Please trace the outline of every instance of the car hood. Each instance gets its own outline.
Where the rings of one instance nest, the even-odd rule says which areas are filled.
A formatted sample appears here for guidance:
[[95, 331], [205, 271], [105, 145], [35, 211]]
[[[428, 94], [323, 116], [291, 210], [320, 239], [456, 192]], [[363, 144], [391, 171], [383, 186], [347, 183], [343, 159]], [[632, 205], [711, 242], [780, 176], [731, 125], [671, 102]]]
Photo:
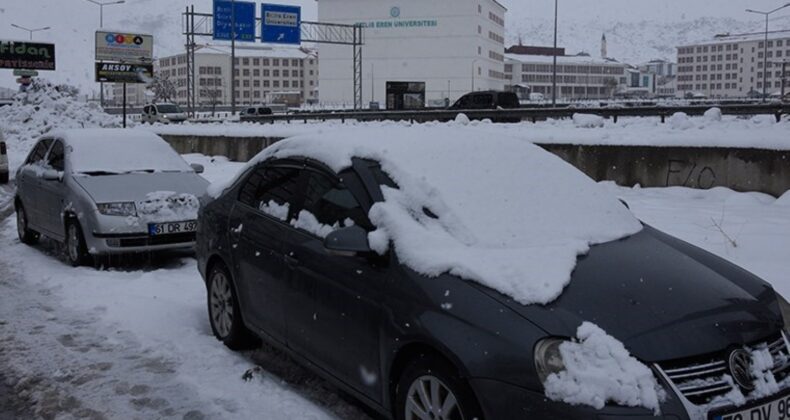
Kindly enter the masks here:
[[732, 346], [755, 342], [777, 332], [783, 325], [775, 293], [770, 285], [742, 269], [700, 249], [647, 226], [642, 232], [625, 239], [592, 247], [588, 255], [580, 258], [570, 283], [557, 300], [548, 305], [522, 305], [491, 289], [482, 289], [551, 335], [572, 338], [583, 321], [593, 322], [622, 342], [633, 355], [646, 362], [657, 362], [700, 355], [722, 350]]
[[204, 194], [209, 183], [198, 174], [189, 172], [179, 173], [142, 173], [100, 176], [77, 176], [73, 179], [87, 192], [96, 203], [135, 202], [144, 201], [149, 198], [149, 194], [164, 191], [180, 194], [191, 194], [198, 198]]

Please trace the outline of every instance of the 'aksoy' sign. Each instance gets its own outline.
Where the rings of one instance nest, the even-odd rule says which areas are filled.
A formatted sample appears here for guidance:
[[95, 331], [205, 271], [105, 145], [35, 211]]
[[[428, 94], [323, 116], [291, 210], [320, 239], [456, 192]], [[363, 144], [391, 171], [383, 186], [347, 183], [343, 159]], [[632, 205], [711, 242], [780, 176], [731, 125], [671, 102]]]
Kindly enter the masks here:
[[55, 51], [55, 44], [50, 44], [15, 41], [6, 41], [0, 40], [0, 68], [9, 69], [50, 70], [56, 70]]

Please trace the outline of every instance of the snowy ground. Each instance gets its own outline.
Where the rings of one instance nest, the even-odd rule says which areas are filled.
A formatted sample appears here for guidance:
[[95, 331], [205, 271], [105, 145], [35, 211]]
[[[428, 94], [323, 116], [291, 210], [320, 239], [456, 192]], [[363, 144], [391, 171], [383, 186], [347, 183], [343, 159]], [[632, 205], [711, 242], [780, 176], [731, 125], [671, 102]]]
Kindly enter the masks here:
[[[39, 415], [52, 418], [165, 418], [366, 419], [370, 416], [354, 402], [277, 351], [266, 349], [239, 354], [228, 350], [211, 336], [205, 308], [205, 291], [193, 259], [182, 255], [160, 256], [153, 261], [132, 261], [110, 270], [98, 271], [91, 268], [71, 268], [64, 263], [56, 245], [47, 241], [33, 248], [18, 243], [12, 216], [0, 221], [0, 359], [0, 371], [21, 400], [32, 400], [31, 409]], [[633, 211], [644, 221], [735, 262], [765, 278], [786, 295], [790, 295], [790, 281], [786, 274], [790, 265], [790, 195], [778, 201], [763, 194], [737, 193], [724, 189], [704, 191], [675, 188], [655, 189], [623, 188], [605, 184], [629, 203]], [[207, 166], [205, 176], [214, 182], [233, 175], [242, 164], [190, 154], [186, 159]], [[250, 382], [242, 381], [242, 374], [257, 365], [262, 368]], [[11, 196], [0, 188], [0, 216], [10, 215], [1, 202]]]

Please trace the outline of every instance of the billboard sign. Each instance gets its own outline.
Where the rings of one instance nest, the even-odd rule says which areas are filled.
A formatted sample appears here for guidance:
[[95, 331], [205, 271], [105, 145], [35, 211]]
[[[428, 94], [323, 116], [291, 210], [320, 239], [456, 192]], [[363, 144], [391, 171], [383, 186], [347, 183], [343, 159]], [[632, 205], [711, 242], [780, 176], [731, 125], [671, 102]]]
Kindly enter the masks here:
[[[236, 41], [251, 42], [255, 42], [256, 4], [251, 2], [245, 2], [221, 0], [214, 0], [213, 28], [213, 40], [220, 40], [231, 41], [234, 33]], [[235, 23], [235, 31], [233, 29]]]
[[50, 70], [56, 70], [55, 51], [55, 45], [53, 44], [13, 41], [6, 41], [0, 40], [0, 68], [9, 69]]
[[100, 63], [96, 62], [96, 82], [113, 83], [150, 83], [153, 79], [153, 64], [131, 64], [109, 63]]
[[97, 31], [95, 39], [96, 51], [96, 61], [107, 61], [137, 63], [148, 63], [152, 62], [154, 40], [152, 35], [143, 34]]
[[297, 6], [280, 5], [272, 4], [262, 4], [262, 42], [266, 43], [289, 44], [299, 45], [301, 42], [301, 8]]

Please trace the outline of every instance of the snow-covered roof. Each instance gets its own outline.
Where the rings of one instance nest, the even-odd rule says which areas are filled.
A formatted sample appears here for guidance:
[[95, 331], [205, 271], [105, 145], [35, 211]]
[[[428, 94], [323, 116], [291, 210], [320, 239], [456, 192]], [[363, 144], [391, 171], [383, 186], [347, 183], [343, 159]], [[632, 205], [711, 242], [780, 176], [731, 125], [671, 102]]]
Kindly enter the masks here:
[[[626, 65], [613, 60], [596, 58], [588, 56], [557, 56], [557, 63], [565, 65], [568, 64], [595, 65], [607, 65], [621, 67]], [[525, 64], [552, 64], [554, 56], [531, 55], [505, 54], [505, 58]]]
[[[310, 50], [304, 50], [299, 48], [277, 47], [267, 47], [249, 48], [239, 47], [237, 43], [235, 54], [237, 58], [294, 58], [298, 59], [311, 58], [315, 58], [315, 53]], [[195, 54], [212, 54], [231, 55], [231, 47], [222, 45], [223, 46], [210, 45], [197, 50]]]
[[[570, 280], [578, 256], [585, 254], [591, 245], [613, 241], [640, 231], [642, 225], [616, 198], [568, 163], [522, 138], [465, 126], [433, 126], [405, 127], [394, 123], [379, 128], [361, 127], [332, 130], [290, 138], [268, 148], [251, 161], [250, 166], [268, 158], [307, 157], [319, 160], [338, 172], [351, 166], [352, 157], [376, 159], [398, 185], [398, 189], [383, 187], [385, 202], [376, 204], [368, 215], [377, 229], [369, 235], [371, 247], [382, 254], [392, 241], [401, 261], [415, 271], [431, 277], [449, 273], [496, 289], [523, 304], [548, 303], [557, 298]], [[216, 196], [225, 189], [225, 183], [209, 187], [209, 194]]]
[[188, 164], [160, 137], [147, 130], [129, 129], [73, 129], [53, 132], [50, 136], [63, 139], [69, 151], [72, 172], [83, 173], [101, 171], [122, 173], [142, 170], [187, 172], [192, 170]]
[[[720, 44], [729, 44], [742, 42], [765, 41], [765, 33], [752, 33], [754, 34], [735, 35], [723, 36], [710, 39], [700, 40], [700, 41], [679, 46], [678, 48], [694, 47], [703, 45]], [[779, 31], [777, 32], [769, 33], [768, 40], [790, 39], [790, 31]]]

